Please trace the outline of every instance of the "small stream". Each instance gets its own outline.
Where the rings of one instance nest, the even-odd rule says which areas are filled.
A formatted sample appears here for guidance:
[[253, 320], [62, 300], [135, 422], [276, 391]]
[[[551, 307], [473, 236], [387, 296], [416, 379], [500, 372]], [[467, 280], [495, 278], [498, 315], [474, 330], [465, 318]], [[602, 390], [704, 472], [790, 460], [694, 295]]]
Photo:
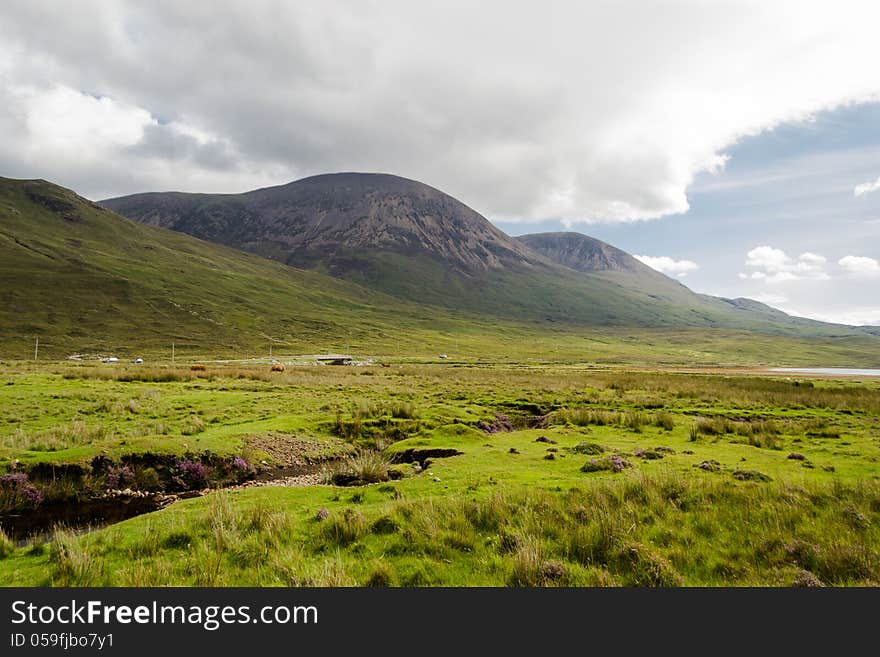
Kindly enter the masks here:
[[[0, 527], [19, 547], [36, 538], [48, 538], [59, 526], [81, 534], [97, 530], [127, 519], [162, 509], [181, 499], [200, 496], [209, 493], [210, 489], [171, 494], [159, 493], [120, 493], [110, 496], [92, 499], [68, 501], [42, 504], [33, 509], [17, 513], [0, 514]], [[234, 484], [228, 488], [252, 487], [286, 482], [294, 478], [318, 474], [323, 464], [305, 464], [272, 468], [258, 472], [253, 479], [242, 484]]]
[[78, 532], [91, 531], [133, 517], [161, 509], [177, 500], [179, 496], [156, 493], [142, 496], [118, 496], [88, 500], [43, 504], [33, 509], [19, 513], [0, 515], [0, 526], [7, 535], [20, 546], [35, 538], [47, 538], [58, 526]]
[[806, 374], [854, 376], [875, 376], [880, 377], [880, 369], [835, 368], [809, 367], [798, 368], [796, 367], [773, 367], [769, 371], [784, 373], [802, 373]]

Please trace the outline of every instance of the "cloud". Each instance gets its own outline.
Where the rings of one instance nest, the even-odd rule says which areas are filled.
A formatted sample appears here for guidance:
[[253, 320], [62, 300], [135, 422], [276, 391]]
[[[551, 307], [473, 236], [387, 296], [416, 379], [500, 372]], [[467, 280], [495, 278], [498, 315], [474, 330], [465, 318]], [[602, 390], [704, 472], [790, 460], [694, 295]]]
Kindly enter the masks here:
[[737, 276], [742, 280], [762, 280], [768, 283], [779, 283], [802, 280], [829, 280], [830, 276], [824, 270], [827, 259], [823, 256], [809, 252], [802, 253], [796, 259], [791, 257], [782, 250], [765, 245], [756, 247], [748, 252], [745, 266], [757, 269], [749, 274], [741, 273]]
[[687, 260], [678, 260], [665, 256], [656, 257], [644, 255], [633, 255], [637, 260], [650, 267], [665, 274], [680, 277], [684, 277], [689, 273], [699, 269], [699, 265], [693, 261]]
[[[633, 0], [611, 3], [467, 3], [358, 2], [280, 3], [273, 1], [193, 3], [90, 0], [64, 4], [43, 0], [7, 0], [0, 5], [0, 167], [5, 175], [49, 177], [92, 198], [146, 190], [239, 191], [326, 171], [385, 171], [423, 180], [456, 196], [493, 219], [625, 222], [688, 211], [687, 189], [698, 173], [722, 170], [727, 148], [745, 137], [840, 105], [876, 99], [880, 88], [880, 40], [874, 38], [880, 4], [841, 0], [830, 13], [824, 3], [800, 3], [794, 12], [787, 3], [679, 1], [674, 6]], [[75, 99], [68, 114], [58, 88], [93, 99]], [[54, 115], [62, 120], [44, 137], [38, 131]], [[36, 108], [17, 90], [23, 86], [43, 104]], [[196, 133], [211, 135], [207, 143], [185, 139]], [[85, 144], [76, 158], [74, 144]]]
[[800, 311], [792, 309], [784, 309], [788, 314], [826, 322], [856, 326], [880, 326], [880, 307], [857, 307], [855, 308], [846, 309], [835, 311], [814, 311], [808, 310]]
[[880, 176], [873, 182], [868, 182], [862, 183], [854, 187], [854, 196], [858, 197], [875, 191], [880, 188]]
[[847, 273], [854, 277], [861, 278], [869, 278], [880, 277], [880, 261], [869, 257], [848, 255], [840, 259], [838, 263]]
[[760, 293], [749, 297], [754, 300], [768, 305], [775, 306], [786, 303], [789, 299], [785, 296], [780, 294], [766, 293]]

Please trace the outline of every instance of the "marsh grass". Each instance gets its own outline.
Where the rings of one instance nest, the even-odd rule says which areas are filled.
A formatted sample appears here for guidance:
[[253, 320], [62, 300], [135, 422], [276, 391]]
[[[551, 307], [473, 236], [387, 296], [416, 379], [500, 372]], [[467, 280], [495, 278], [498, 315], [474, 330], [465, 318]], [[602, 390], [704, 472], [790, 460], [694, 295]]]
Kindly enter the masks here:
[[70, 585], [242, 584], [414, 586], [475, 583], [517, 586], [583, 586], [610, 585], [675, 587], [683, 585], [793, 585], [797, 580], [837, 586], [880, 583], [880, 482], [793, 485], [686, 477], [670, 470], [653, 475], [633, 472], [561, 492], [532, 489], [499, 490], [477, 500], [464, 494], [433, 499], [384, 501], [379, 506], [335, 507], [325, 519], [297, 522], [294, 511], [256, 500], [241, 505], [232, 494], [213, 493], [204, 502], [206, 514], [182, 516], [172, 523], [146, 523], [124, 540], [75, 535], [60, 529], [49, 543], [49, 573], [52, 583]]
[[389, 481], [388, 471], [392, 464], [390, 460], [380, 452], [373, 450], [362, 450], [357, 454], [327, 465], [322, 472], [322, 478], [326, 483], [344, 486], [359, 485]]
[[15, 549], [15, 543], [3, 530], [0, 526], [0, 559], [4, 559], [14, 553]]
[[114, 434], [113, 427], [100, 423], [88, 424], [82, 420], [77, 419], [68, 423], [60, 424], [47, 430], [29, 433], [20, 428], [13, 432], [0, 437], [0, 447], [22, 450], [45, 452], [52, 452], [103, 441], [112, 438]]
[[57, 586], [94, 586], [104, 579], [106, 573], [103, 560], [92, 554], [81, 539], [68, 530], [61, 528], [57, 528], [50, 539], [49, 561], [52, 566], [52, 583]]

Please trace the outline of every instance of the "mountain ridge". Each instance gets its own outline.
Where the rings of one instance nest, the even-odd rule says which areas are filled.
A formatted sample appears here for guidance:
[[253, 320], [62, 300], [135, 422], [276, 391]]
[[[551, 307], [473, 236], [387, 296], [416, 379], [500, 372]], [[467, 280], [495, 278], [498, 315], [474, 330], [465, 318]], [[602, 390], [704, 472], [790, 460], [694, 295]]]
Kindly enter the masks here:
[[171, 229], [261, 255], [297, 267], [316, 270], [410, 302], [427, 303], [455, 310], [538, 321], [607, 326], [696, 326], [777, 331], [846, 331], [846, 327], [781, 316], [769, 309], [695, 293], [676, 280], [656, 271], [616, 247], [579, 233], [543, 233], [512, 238], [467, 205], [429, 185], [391, 174], [347, 172], [319, 175], [239, 194], [148, 193], [103, 200], [99, 204], [134, 220]]

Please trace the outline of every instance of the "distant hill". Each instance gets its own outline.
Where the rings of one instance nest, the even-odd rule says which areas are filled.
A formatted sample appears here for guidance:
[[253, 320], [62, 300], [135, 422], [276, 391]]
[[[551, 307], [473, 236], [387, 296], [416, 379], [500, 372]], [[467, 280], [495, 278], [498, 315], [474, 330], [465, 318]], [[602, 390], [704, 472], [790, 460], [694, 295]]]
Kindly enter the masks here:
[[413, 303], [430, 304], [456, 312], [533, 322], [567, 323], [594, 326], [731, 328], [785, 333], [853, 334], [850, 328], [782, 317], [748, 305], [697, 294], [611, 245], [577, 233], [557, 233], [511, 238], [478, 213], [452, 197], [423, 183], [386, 174], [341, 173], [315, 176], [283, 185], [240, 194], [147, 193], [101, 201], [101, 205], [142, 223], [164, 227], [251, 252], [298, 267], [313, 269]]

